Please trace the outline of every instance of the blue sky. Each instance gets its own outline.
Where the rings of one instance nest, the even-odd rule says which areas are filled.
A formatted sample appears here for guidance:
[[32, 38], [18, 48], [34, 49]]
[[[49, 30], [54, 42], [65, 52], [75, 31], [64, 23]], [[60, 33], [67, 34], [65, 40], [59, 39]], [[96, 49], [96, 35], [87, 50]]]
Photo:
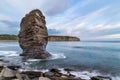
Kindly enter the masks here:
[[119, 6], [120, 0], [4, 0], [0, 2], [0, 34], [17, 34], [19, 33], [20, 25], [19, 25], [22, 18], [23, 16], [24, 18], [25, 14], [34, 9], [40, 9], [46, 17], [47, 27], [50, 35], [61, 35], [76, 36], [81, 38], [81, 40], [91, 40], [95, 39], [98, 40], [102, 39], [101, 40], [107, 39], [106, 40], [114, 39], [112, 40], [120, 40], [120, 4]]

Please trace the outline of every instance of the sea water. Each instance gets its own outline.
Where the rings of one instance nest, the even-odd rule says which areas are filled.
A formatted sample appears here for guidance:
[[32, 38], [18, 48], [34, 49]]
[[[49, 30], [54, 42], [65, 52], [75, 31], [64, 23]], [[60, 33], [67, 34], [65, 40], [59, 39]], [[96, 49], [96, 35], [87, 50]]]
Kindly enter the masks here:
[[[29, 61], [24, 64], [26, 68], [39, 70], [48, 69], [54, 67], [62, 69], [65, 68], [69, 68], [74, 69], [81, 72], [73, 72], [73, 74], [75, 74], [79, 76], [79, 74], [97, 75], [99, 74], [104, 75], [109, 75], [113, 77], [113, 80], [120, 80], [120, 42], [108, 41], [82, 41], [78, 42], [48, 42], [47, 49], [48, 53], [49, 52], [53, 55], [51, 59], [45, 60], [37, 60], [33, 59], [27, 60]], [[12, 64], [18, 64], [22, 65], [22, 61], [20, 61], [19, 53], [20, 55], [22, 52], [21, 48], [19, 46], [18, 42], [0, 42], [0, 58], [5, 60], [6, 62], [8, 61]]]

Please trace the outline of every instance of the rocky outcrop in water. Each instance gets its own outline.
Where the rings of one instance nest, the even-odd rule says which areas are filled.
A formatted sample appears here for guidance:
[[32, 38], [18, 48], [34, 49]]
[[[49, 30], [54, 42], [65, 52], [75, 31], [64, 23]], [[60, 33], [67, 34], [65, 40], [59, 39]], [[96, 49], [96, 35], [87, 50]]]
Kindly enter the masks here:
[[20, 46], [23, 50], [22, 56], [23, 56], [28, 59], [28, 58], [41, 59], [45, 59], [51, 56], [46, 50], [46, 46], [48, 41], [48, 34], [46, 24], [45, 18], [40, 10], [36, 9], [37, 10], [32, 10], [29, 14], [25, 14], [27, 15], [22, 19], [20, 26], [20, 31], [18, 36], [19, 38], [19, 42]]

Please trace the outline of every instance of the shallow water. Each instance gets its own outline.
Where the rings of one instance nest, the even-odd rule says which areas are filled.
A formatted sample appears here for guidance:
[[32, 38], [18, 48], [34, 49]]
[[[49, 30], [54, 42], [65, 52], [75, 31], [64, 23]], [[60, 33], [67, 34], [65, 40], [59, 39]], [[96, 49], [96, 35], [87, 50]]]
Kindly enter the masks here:
[[[48, 60], [27, 60], [29, 61], [25, 63], [25, 68], [34, 69], [45, 69], [54, 67], [61, 68], [66, 68], [64, 67], [70, 68], [81, 71], [87, 71], [91, 72], [95, 71], [104, 74], [108, 74], [113, 76], [117, 76], [116, 79], [117, 80], [119, 80], [120, 75], [120, 42], [92, 42], [83, 41], [79, 42], [49, 42], [47, 46], [47, 50], [53, 55], [52, 59]], [[12, 64], [18, 64], [22, 65], [20, 60], [19, 55], [22, 51], [20, 48], [18, 43], [16, 42], [0, 42], [0, 58], [4, 59], [7, 61], [11, 61]], [[117, 79], [118, 77], [119, 79]]]

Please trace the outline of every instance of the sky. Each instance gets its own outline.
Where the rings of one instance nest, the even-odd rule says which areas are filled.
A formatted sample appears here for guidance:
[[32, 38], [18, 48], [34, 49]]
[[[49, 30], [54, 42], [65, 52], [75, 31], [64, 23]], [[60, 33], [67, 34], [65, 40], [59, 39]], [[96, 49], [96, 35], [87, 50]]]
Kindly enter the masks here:
[[42, 11], [46, 18], [46, 27], [47, 25], [49, 35], [57, 35], [70, 36], [74, 36], [78, 37], [82, 40], [120, 40], [120, 0], [2, 0], [0, 3], [0, 34], [18, 34], [20, 29], [20, 23], [22, 18], [33, 9], [39, 9]]

